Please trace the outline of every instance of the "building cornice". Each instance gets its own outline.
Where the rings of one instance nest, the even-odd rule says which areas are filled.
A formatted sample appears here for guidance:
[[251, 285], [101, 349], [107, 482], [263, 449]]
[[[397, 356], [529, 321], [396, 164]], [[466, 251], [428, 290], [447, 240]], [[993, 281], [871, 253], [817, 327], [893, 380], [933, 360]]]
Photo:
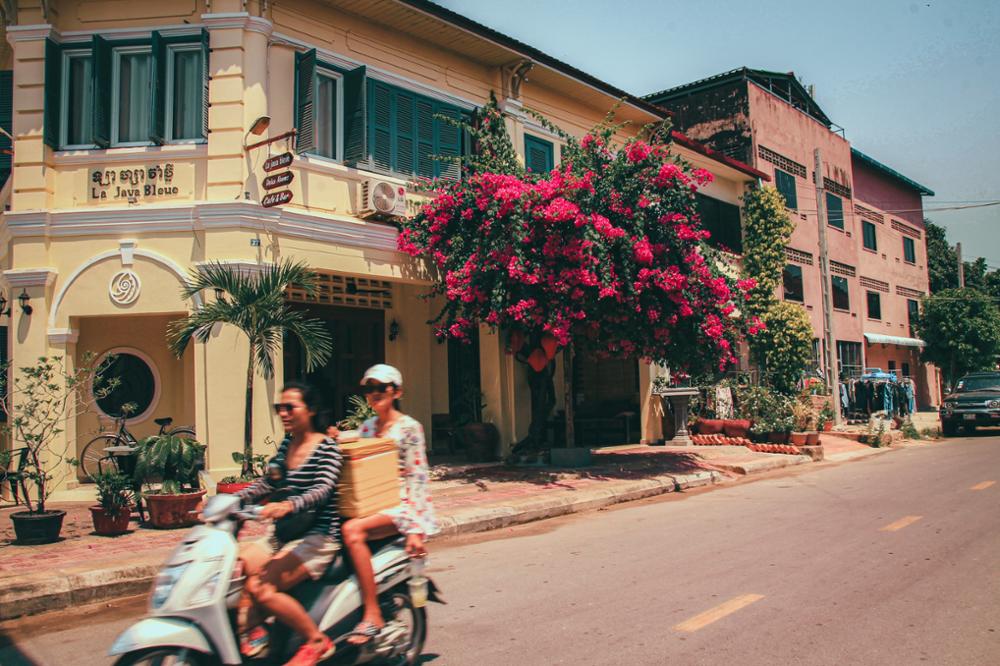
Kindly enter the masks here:
[[53, 31], [53, 26], [49, 24], [33, 24], [29, 25], [12, 25], [6, 27], [7, 39], [12, 46], [19, 42], [35, 41], [44, 39], [50, 36]]
[[228, 13], [211, 13], [202, 15], [202, 21], [206, 29], [239, 29], [263, 34], [269, 37], [273, 31], [273, 23], [261, 17], [253, 16], [246, 12], [230, 12]]
[[55, 345], [75, 344], [78, 341], [79, 333], [78, 329], [66, 328], [49, 328], [47, 332], [49, 343]]
[[35, 287], [40, 286], [47, 287], [53, 284], [59, 272], [54, 268], [28, 268], [26, 269], [9, 269], [3, 271], [3, 275], [6, 282], [12, 287]]

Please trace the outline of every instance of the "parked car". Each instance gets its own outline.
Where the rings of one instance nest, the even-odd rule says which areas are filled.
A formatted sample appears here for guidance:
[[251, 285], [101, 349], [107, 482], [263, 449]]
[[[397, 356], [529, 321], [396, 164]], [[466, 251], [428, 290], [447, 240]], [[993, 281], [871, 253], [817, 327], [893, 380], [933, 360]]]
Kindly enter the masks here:
[[1000, 426], [1000, 372], [981, 372], [967, 375], [960, 379], [952, 392], [945, 397], [940, 414], [942, 433], [947, 436], [956, 434], [959, 426], [971, 433], [978, 426]]

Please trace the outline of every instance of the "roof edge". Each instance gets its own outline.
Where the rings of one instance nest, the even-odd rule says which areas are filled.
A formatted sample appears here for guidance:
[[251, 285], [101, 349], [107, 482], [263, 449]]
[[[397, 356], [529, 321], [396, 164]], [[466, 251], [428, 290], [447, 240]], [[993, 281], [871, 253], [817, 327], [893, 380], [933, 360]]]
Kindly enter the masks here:
[[674, 130], [670, 132], [673, 141], [703, 155], [737, 170], [748, 175], [767, 181], [771, 181], [771, 176], [741, 161], [718, 152], [678, 131]]
[[902, 183], [915, 190], [923, 196], [936, 196], [933, 191], [873, 158], [852, 146], [851, 151], [852, 157], [856, 157], [861, 161], [878, 171]]

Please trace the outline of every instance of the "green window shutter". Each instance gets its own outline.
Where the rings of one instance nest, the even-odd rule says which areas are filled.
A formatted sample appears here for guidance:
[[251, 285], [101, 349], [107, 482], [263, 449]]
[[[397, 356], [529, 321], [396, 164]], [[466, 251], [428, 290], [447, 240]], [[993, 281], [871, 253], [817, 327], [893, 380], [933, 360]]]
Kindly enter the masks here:
[[875, 224], [868, 221], [862, 221], [863, 235], [863, 246], [867, 249], [877, 251], [877, 237]]
[[434, 135], [435, 115], [434, 104], [430, 99], [418, 98], [416, 104], [418, 151], [416, 175], [425, 178], [433, 178], [435, 174], [435, 161], [432, 156], [436, 154]]
[[775, 181], [776, 189], [783, 195], [787, 208], [793, 209], [797, 209], [797, 199], [796, 182], [794, 176], [778, 169], [775, 169]]
[[[8, 133], [13, 133], [12, 120], [12, 99], [13, 95], [12, 76], [12, 70], [0, 71], [0, 126]], [[9, 153], [12, 149], [12, 144], [6, 135], [0, 134], [0, 188], [5, 183], [11, 171], [12, 157]]]
[[[435, 120], [436, 137], [435, 154], [444, 157], [460, 157], [463, 153], [462, 149], [464, 140], [463, 131], [461, 127], [439, 118]], [[435, 164], [435, 175], [452, 179], [459, 179], [461, 172], [461, 167], [458, 162], [437, 160]], [[447, 117], [457, 122], [463, 118], [460, 110], [452, 106], [444, 104], [436, 104], [436, 114]]]
[[47, 38], [45, 45], [45, 72], [44, 107], [44, 143], [53, 149], [58, 149], [60, 145], [61, 104], [62, 90], [62, 55], [60, 46], [51, 39]]
[[399, 90], [393, 92], [395, 114], [394, 143], [392, 147], [393, 159], [392, 158], [393, 170], [401, 174], [409, 175], [414, 173], [416, 165], [415, 108], [415, 97], [411, 93]]
[[210, 80], [210, 33], [206, 30], [202, 28], [201, 35], [202, 69], [203, 70], [202, 109], [201, 121], [203, 138], [207, 139], [209, 132], [209, 113], [210, 99], [209, 94], [210, 90], [209, 86]]
[[388, 171], [392, 169], [392, 146], [393, 142], [392, 121], [393, 111], [392, 107], [393, 99], [392, 91], [390, 87], [380, 82], [369, 80], [369, 151], [373, 165], [377, 168]]
[[535, 173], [547, 173], [552, 170], [554, 157], [553, 144], [549, 142], [530, 135], [525, 135], [525, 162], [526, 168]]
[[169, 53], [164, 39], [159, 32], [153, 30], [151, 40], [152, 71], [150, 78], [150, 139], [154, 144], [163, 145], [166, 141], [167, 71]]
[[366, 159], [366, 126], [365, 107], [366, 97], [365, 93], [366, 67], [361, 66], [344, 74], [342, 79], [344, 88], [343, 94], [344, 120], [344, 162], [352, 166]]
[[317, 146], [315, 128], [315, 83], [317, 59], [316, 49], [312, 49], [304, 53], [296, 53], [296, 126], [297, 130], [296, 141], [296, 151], [301, 152], [314, 152]]
[[94, 35], [92, 43], [92, 69], [94, 104], [94, 111], [92, 116], [93, 128], [93, 142], [101, 147], [108, 147], [111, 142], [111, 114], [113, 75], [113, 54], [111, 44], [105, 39], [98, 35]]
[[826, 194], [827, 216], [827, 221], [829, 225], [843, 230], [845, 228], [843, 210], [843, 203], [841, 199], [835, 195], [828, 192]]

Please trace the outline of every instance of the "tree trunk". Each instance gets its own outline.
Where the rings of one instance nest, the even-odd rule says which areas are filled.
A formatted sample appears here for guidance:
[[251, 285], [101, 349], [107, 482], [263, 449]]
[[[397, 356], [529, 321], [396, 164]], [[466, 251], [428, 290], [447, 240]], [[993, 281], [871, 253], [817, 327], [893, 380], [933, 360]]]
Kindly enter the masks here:
[[563, 351], [564, 373], [564, 394], [565, 416], [565, 447], [571, 448], [576, 445], [575, 435], [574, 412], [574, 403], [573, 372], [574, 352], [572, 342]]
[[512, 454], [516, 454], [529, 451], [537, 451], [545, 448], [547, 423], [556, 402], [553, 375], [554, 371], [552, 362], [540, 372], [536, 372], [529, 367], [529, 374], [528, 378], [531, 400], [531, 421], [527, 437], [517, 443], [513, 449]]
[[253, 404], [253, 384], [254, 376], [253, 374], [254, 362], [252, 346], [248, 363], [245, 406], [244, 443], [243, 451], [244, 457], [241, 474], [247, 476], [251, 473], [250, 464], [253, 452], [252, 438], [253, 436], [252, 428], [253, 420], [252, 414]]

